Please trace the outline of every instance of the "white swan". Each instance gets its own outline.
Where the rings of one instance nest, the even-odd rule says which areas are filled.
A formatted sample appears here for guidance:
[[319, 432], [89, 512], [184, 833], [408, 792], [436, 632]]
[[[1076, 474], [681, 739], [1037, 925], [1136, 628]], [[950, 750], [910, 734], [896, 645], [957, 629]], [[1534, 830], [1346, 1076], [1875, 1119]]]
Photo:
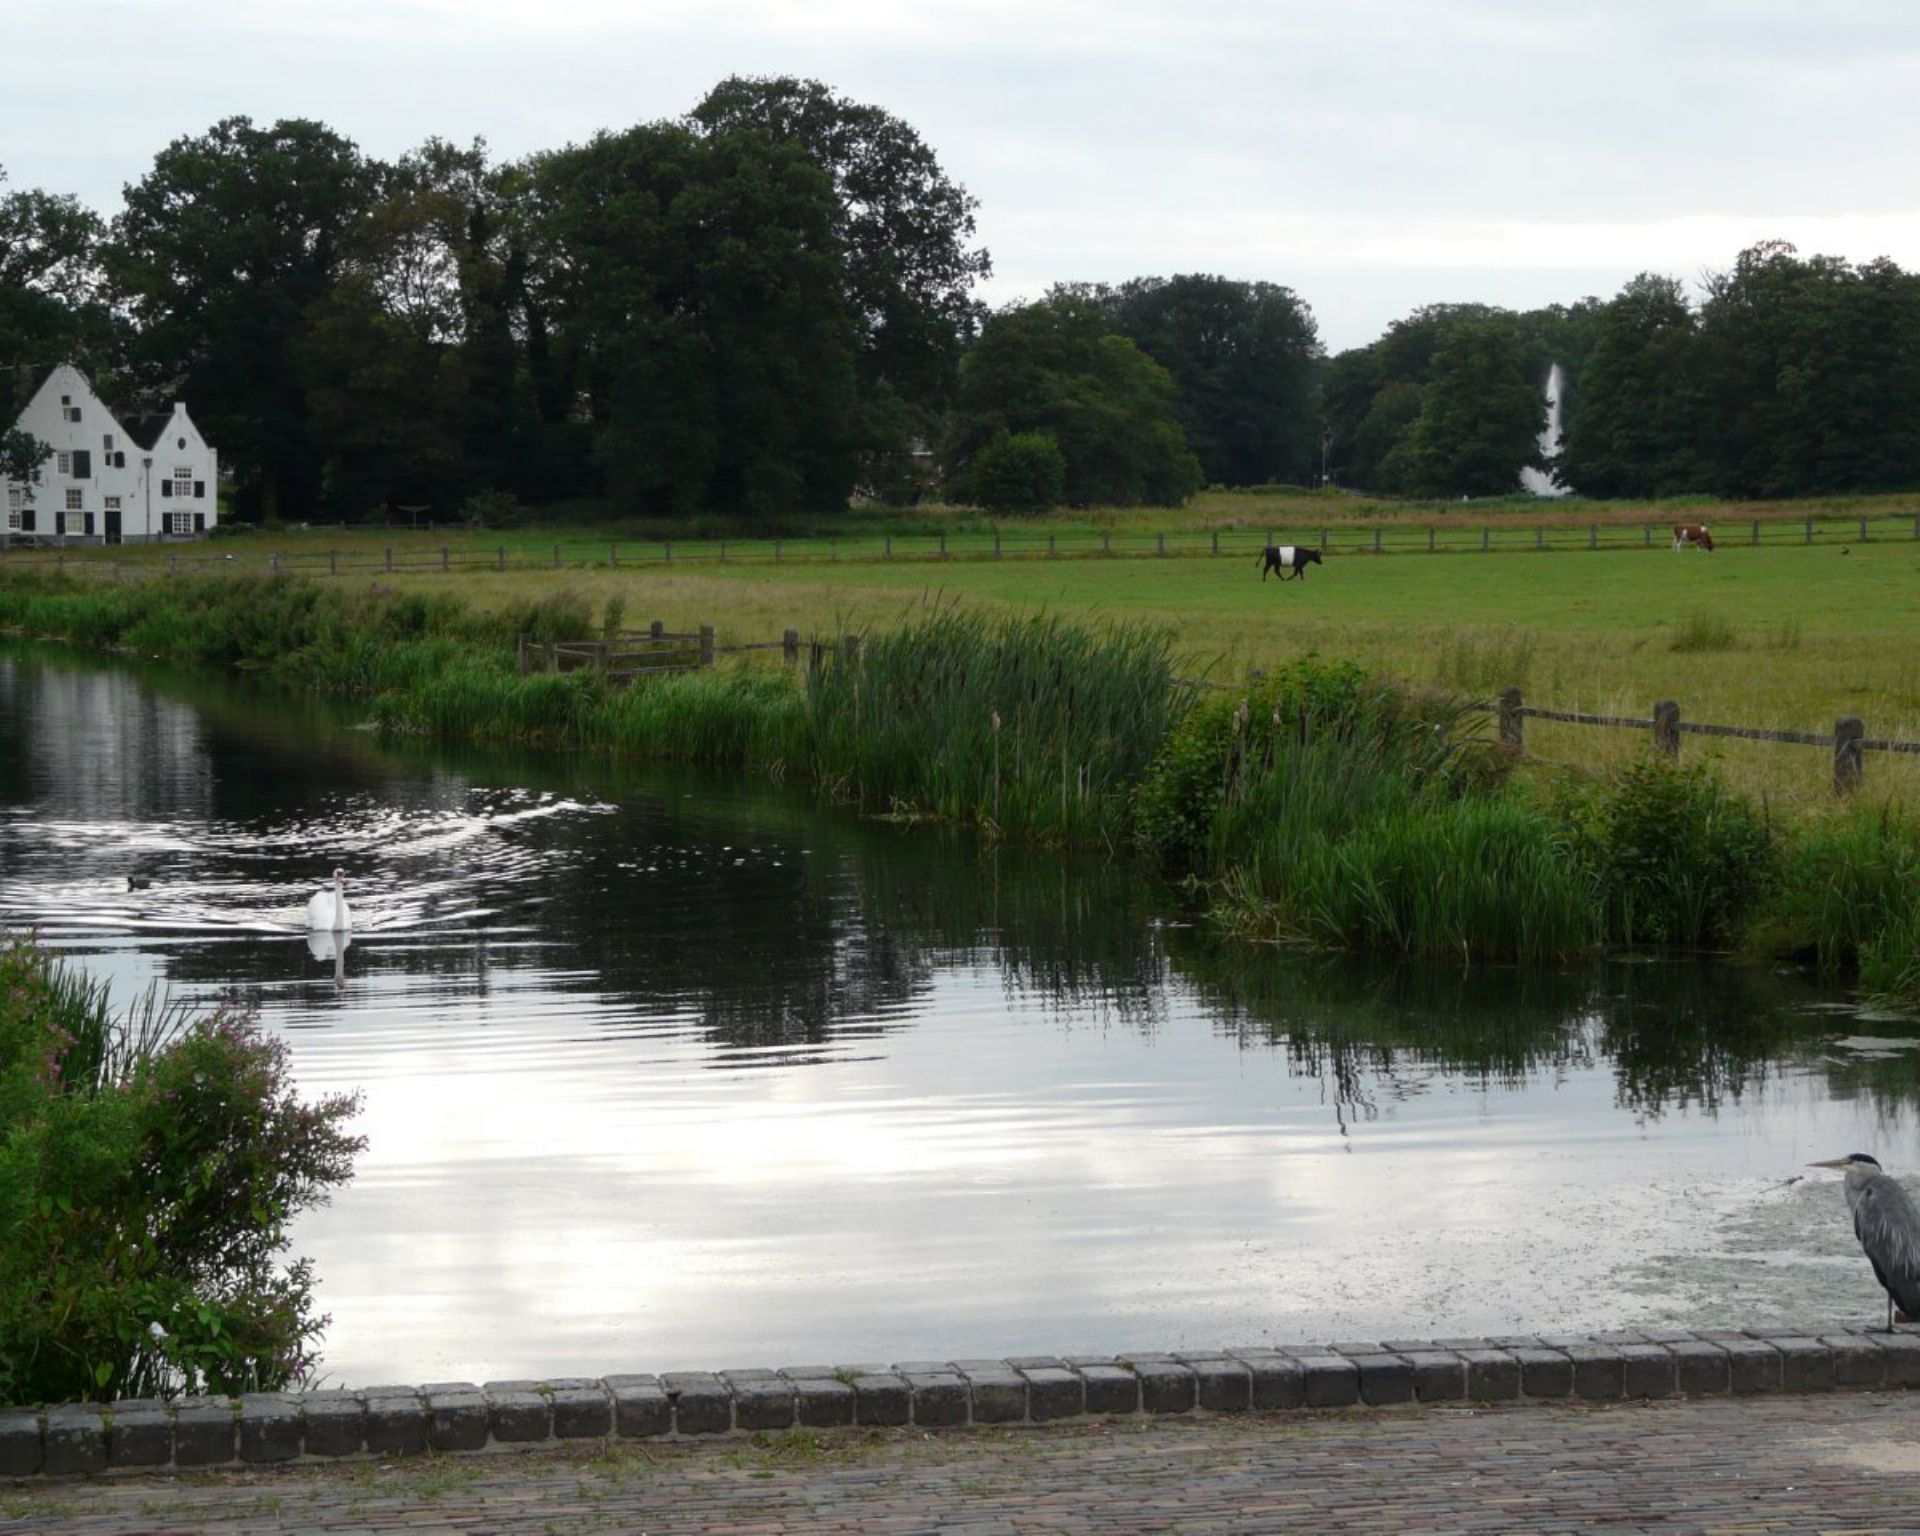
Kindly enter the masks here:
[[335, 868], [333, 889], [321, 889], [310, 898], [307, 907], [307, 925], [310, 930], [344, 932], [352, 927], [351, 913], [344, 895], [344, 869]]

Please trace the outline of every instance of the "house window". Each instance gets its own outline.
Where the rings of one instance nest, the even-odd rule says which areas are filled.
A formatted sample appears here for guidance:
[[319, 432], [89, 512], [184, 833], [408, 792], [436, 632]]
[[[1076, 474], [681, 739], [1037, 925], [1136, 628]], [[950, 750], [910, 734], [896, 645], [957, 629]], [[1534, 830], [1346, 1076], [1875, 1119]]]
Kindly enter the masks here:
[[22, 514], [25, 503], [25, 494], [22, 488], [10, 487], [7, 494], [7, 520], [6, 525], [9, 532], [17, 532], [22, 530]]
[[191, 494], [191, 484], [193, 477], [193, 472], [190, 466], [176, 466], [174, 473], [174, 482], [176, 489], [176, 494], [183, 497]]
[[104, 510], [111, 512], [120, 511], [122, 504], [121, 497], [109, 495], [104, 498]]
[[169, 512], [165, 514], [166, 531], [170, 534], [187, 535], [193, 532], [193, 515], [189, 512]]
[[103, 434], [103, 449], [110, 453], [114, 448], [114, 439], [111, 433]]
[[82, 511], [83, 506], [83, 491], [79, 488], [68, 488], [65, 492], [65, 510], [72, 512]]
[[81, 422], [82, 417], [81, 407], [74, 406], [69, 408], [66, 412], [67, 419], [71, 422], [76, 423]]
[[69, 476], [72, 471], [72, 456], [70, 452], [60, 450], [56, 455], [56, 465], [57, 473], [63, 476]]

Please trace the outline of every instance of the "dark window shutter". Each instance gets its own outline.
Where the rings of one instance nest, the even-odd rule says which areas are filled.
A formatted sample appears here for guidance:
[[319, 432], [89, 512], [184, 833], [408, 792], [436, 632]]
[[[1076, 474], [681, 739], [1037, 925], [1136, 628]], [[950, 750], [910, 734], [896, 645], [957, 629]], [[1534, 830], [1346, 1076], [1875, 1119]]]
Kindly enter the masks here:
[[90, 537], [96, 532], [94, 514], [87, 512], [84, 516], [84, 533]]
[[74, 478], [86, 479], [91, 477], [91, 450], [74, 450], [72, 457], [72, 473]]
[[202, 533], [206, 531], [206, 518], [204, 513], [197, 512], [193, 515], [194, 527], [195, 533]]
[[194, 484], [193, 494], [196, 499], [202, 498], [206, 495], [205, 486], [205, 482], [195, 480]]
[[21, 532], [36, 532], [35, 511], [31, 505], [23, 507], [21, 514]]
[[66, 529], [66, 515], [64, 511], [55, 510], [55, 523], [53, 531], [58, 535], [64, 536]]
[[169, 479], [161, 481], [161, 494], [164, 499], [170, 499], [173, 495], [173, 481]]
[[114, 455], [114, 468], [126, 468], [126, 456], [124, 451], [116, 451]]

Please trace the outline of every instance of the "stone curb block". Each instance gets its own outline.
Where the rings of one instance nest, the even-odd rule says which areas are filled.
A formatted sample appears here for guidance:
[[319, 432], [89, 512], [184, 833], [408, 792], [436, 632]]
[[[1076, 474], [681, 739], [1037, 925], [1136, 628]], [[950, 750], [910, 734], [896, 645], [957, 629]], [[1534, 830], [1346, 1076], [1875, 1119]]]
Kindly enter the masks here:
[[273, 1463], [293, 1460], [301, 1456], [305, 1418], [297, 1397], [279, 1394], [250, 1394], [240, 1398], [239, 1431], [241, 1460], [250, 1463]]
[[156, 1399], [118, 1401], [112, 1404], [108, 1451], [109, 1465], [114, 1468], [161, 1468], [173, 1460], [173, 1415], [165, 1403]]
[[181, 1399], [176, 1405], [174, 1424], [174, 1459], [177, 1466], [213, 1467], [226, 1464], [236, 1460], [236, 1433], [233, 1407], [229, 1400], [201, 1397]]
[[107, 1466], [107, 1437], [103, 1411], [99, 1405], [87, 1404], [56, 1407], [47, 1410], [44, 1445], [44, 1469], [50, 1476], [98, 1473]]
[[1100, 1415], [1154, 1415], [1564, 1399], [1594, 1402], [1920, 1385], [1920, 1337], [1844, 1326], [1827, 1331], [1625, 1329], [1592, 1336], [1551, 1335], [1244, 1347], [1210, 1351], [795, 1367], [519, 1381], [448, 1382], [289, 1394], [135, 1400], [0, 1411], [0, 1477], [85, 1476], [108, 1471], [255, 1465], [359, 1455], [392, 1456], [579, 1440], [689, 1438], [807, 1428], [1044, 1424]]
[[425, 1453], [428, 1443], [428, 1423], [426, 1406], [419, 1396], [409, 1391], [404, 1394], [389, 1388], [382, 1392], [369, 1391], [365, 1399], [364, 1435], [367, 1452], [377, 1455], [409, 1455]]

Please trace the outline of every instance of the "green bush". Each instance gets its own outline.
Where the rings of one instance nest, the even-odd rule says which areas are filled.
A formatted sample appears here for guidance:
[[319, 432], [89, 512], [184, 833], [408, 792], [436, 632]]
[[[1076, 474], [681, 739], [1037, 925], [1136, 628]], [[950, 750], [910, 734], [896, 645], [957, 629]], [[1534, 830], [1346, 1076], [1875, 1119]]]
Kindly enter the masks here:
[[1065, 492], [1066, 462], [1053, 436], [1043, 432], [1009, 433], [1002, 429], [979, 450], [968, 467], [966, 482], [969, 499], [992, 514], [1037, 515], [1059, 504]]
[[192, 1019], [149, 1005], [117, 1023], [108, 1016], [103, 989], [73, 980], [30, 943], [14, 940], [0, 948], [0, 1403], [281, 1388], [306, 1374], [325, 1319], [312, 1314], [312, 1272], [304, 1260], [282, 1268], [289, 1220], [347, 1179], [363, 1142], [342, 1130], [358, 1101], [341, 1095], [304, 1105], [291, 1090], [284, 1047], [261, 1036], [249, 1015], [229, 1009]]
[[1728, 789], [1701, 764], [1683, 768], [1652, 758], [1629, 768], [1604, 786], [1563, 789], [1556, 810], [1569, 828], [1573, 852], [1598, 879], [1606, 909], [1608, 935], [1621, 943], [1691, 946], [1723, 945], [1735, 941], [1770, 887], [1777, 867], [1772, 829], [1754, 803]]

